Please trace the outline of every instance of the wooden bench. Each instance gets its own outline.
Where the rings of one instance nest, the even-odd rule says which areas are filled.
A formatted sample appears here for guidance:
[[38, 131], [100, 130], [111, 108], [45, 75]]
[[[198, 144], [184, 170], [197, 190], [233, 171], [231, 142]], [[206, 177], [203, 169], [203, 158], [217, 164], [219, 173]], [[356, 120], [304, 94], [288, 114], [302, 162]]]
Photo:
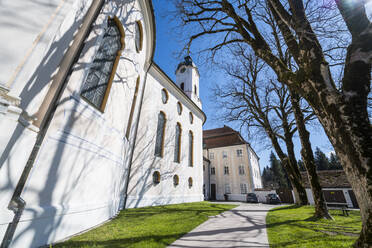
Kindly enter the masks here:
[[326, 202], [327, 208], [330, 209], [342, 210], [343, 215], [345, 216], [349, 216], [349, 213], [347, 213], [351, 210], [348, 209], [348, 204], [346, 203], [330, 202]]

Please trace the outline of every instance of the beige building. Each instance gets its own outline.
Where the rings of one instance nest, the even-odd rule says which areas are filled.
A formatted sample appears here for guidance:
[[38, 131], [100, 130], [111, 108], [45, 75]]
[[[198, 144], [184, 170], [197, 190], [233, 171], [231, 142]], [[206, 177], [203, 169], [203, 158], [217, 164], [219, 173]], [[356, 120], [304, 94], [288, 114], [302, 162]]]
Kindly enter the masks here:
[[203, 166], [204, 172], [204, 193], [206, 199], [217, 200], [221, 200], [225, 199], [224, 195], [227, 194], [229, 200], [245, 201], [247, 193], [254, 192], [255, 189], [262, 188], [262, 184], [259, 163], [259, 158], [254, 151], [248, 142], [241, 137], [240, 133], [227, 126], [220, 128], [203, 131], [203, 148], [204, 162]]

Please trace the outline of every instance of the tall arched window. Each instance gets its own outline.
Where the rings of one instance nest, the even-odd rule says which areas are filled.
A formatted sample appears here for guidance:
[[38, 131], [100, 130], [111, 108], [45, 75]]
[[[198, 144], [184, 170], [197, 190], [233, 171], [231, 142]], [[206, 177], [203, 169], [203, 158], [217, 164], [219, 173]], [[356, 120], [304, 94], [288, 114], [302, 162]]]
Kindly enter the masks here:
[[184, 89], [184, 83], [180, 83], [182, 84], [180, 86], [183, 91]]
[[192, 168], [193, 164], [193, 135], [192, 131], [189, 131], [189, 166], [191, 166]]
[[174, 162], [180, 163], [178, 162], [180, 162], [181, 144], [181, 127], [180, 123], [177, 123], [175, 133], [175, 143], [174, 158]]
[[103, 112], [106, 104], [111, 86], [120, 57], [121, 52], [124, 47], [124, 31], [120, 20], [116, 17], [108, 19], [107, 27], [104, 33], [102, 43], [101, 43], [92, 63], [91, 67], [81, 92], [81, 96]]
[[156, 137], [155, 152], [155, 156], [162, 157], [163, 157], [164, 143], [165, 129], [166, 121], [166, 117], [164, 113], [162, 112], [160, 112], [158, 116], [158, 121]]

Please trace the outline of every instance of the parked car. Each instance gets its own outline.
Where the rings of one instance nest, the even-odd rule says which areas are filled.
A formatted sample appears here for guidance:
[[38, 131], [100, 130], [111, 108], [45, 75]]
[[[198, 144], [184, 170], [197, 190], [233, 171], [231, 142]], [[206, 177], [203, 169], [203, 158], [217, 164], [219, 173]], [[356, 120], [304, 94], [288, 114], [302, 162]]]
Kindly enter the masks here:
[[281, 202], [281, 201], [278, 195], [274, 193], [271, 193], [267, 195], [266, 198], [266, 203], [269, 204], [280, 204]]
[[249, 203], [258, 203], [258, 199], [255, 193], [249, 193], [248, 192], [246, 201]]

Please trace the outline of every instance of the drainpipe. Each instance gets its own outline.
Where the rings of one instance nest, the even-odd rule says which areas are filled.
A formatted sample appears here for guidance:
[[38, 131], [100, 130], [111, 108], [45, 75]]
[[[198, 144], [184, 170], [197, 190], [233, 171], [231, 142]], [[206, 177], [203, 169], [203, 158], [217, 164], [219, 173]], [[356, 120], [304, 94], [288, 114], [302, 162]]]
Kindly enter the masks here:
[[37, 114], [38, 119], [34, 123], [40, 130], [38, 134], [34, 145], [21, 176], [18, 182], [10, 202], [7, 208], [15, 213], [12, 221], [8, 226], [0, 247], [3, 248], [8, 248], [11, 243], [18, 224], [27, 203], [20, 197], [24, 188], [24, 187], [44, 139], [53, 117], [59, 101], [67, 83], [67, 79], [76, 60], [79, 56], [84, 44], [84, 42], [89, 34], [90, 28], [93, 23], [96, 19], [101, 10], [105, 0], [95, 0], [89, 8], [80, 28], [72, 44], [68, 49], [61, 62], [59, 70], [55, 77], [47, 94], [41, 105]]
[[138, 127], [141, 114], [143, 100], [145, 92], [146, 84], [147, 80], [147, 76], [151, 67], [153, 63], [153, 62], [152, 58], [151, 61], [147, 70], [145, 74], [142, 92], [142, 94], [139, 105], [139, 112], [136, 119], [136, 126], [134, 130], [134, 134], [132, 146], [132, 150], [130, 156], [128, 168], [127, 179], [125, 183], [125, 190], [124, 198], [123, 209], [126, 209], [127, 200], [128, 196], [128, 189], [131, 173], [132, 164], [133, 160], [135, 144], [136, 143]]

